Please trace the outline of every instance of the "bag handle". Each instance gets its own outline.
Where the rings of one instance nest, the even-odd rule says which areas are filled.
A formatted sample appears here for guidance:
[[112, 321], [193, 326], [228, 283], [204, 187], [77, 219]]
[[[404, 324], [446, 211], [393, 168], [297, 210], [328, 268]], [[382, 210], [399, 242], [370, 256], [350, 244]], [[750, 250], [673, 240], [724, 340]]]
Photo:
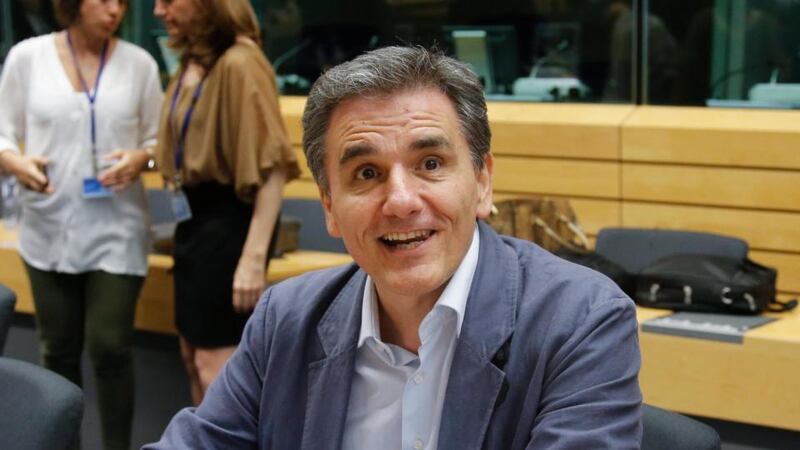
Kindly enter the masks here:
[[791, 299], [785, 302], [781, 301], [777, 299], [773, 299], [768, 306], [767, 310], [770, 312], [785, 312], [790, 311], [794, 309], [798, 306], [798, 299]]
[[535, 214], [531, 214], [534, 216], [534, 224], [542, 228], [548, 236], [555, 240], [559, 245], [577, 253], [588, 253], [588, 239], [581, 229], [576, 225], [564, 217], [563, 214], [558, 214], [557, 217], [560, 221], [564, 222], [567, 226], [581, 242], [581, 246], [578, 246], [564, 239], [549, 226], [542, 218]]

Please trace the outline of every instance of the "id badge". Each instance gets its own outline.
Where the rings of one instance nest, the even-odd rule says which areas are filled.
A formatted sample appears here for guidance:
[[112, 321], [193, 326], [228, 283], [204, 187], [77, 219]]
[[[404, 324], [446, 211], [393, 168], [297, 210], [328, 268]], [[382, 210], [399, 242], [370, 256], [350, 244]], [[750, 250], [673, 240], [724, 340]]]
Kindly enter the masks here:
[[171, 202], [173, 214], [176, 222], [178, 223], [186, 221], [192, 218], [192, 214], [188, 200], [182, 190], [173, 191]]
[[114, 192], [110, 189], [102, 185], [97, 178], [91, 177], [93, 178], [83, 178], [83, 198], [88, 199], [108, 198], [113, 196]]

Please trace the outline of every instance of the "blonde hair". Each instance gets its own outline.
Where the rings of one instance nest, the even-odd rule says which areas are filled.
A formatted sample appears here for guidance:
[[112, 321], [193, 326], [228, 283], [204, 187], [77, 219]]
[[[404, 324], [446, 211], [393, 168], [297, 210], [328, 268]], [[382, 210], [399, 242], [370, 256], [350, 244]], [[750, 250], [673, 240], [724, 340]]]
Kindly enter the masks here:
[[197, 13], [191, 27], [191, 31], [185, 33], [170, 40], [170, 45], [182, 53], [182, 59], [184, 63], [190, 60], [198, 63], [207, 69], [211, 68], [219, 57], [229, 48], [235, 44], [237, 37], [242, 36], [250, 39], [260, 45], [261, 41], [261, 33], [257, 18], [249, 0], [193, 0], [197, 8]]

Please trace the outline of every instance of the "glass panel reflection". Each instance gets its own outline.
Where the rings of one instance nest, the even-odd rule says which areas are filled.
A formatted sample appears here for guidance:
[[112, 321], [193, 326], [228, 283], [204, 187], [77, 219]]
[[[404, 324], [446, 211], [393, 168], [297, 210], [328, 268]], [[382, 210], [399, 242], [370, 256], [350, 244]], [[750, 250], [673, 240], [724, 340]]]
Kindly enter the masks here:
[[631, 102], [633, 89], [632, 69], [635, 20], [630, 1], [511, 0], [490, 2], [474, 0], [293, 0], [262, 0], [265, 20], [265, 48], [277, 71], [282, 92], [289, 94], [305, 94], [320, 72], [372, 48], [400, 43], [438, 46], [448, 53], [470, 63], [482, 78], [487, 96], [491, 100], [607, 102]]
[[[664, 26], [658, 33], [653, 26], [648, 31], [646, 64], [644, 69], [645, 103], [661, 104], [785, 108], [800, 107], [800, 0], [699, 0], [688, 2], [677, 2], [669, 0], [651, 0], [648, 17], [652, 17]], [[665, 43], [667, 36], [675, 36], [679, 45], [675, 48]]]

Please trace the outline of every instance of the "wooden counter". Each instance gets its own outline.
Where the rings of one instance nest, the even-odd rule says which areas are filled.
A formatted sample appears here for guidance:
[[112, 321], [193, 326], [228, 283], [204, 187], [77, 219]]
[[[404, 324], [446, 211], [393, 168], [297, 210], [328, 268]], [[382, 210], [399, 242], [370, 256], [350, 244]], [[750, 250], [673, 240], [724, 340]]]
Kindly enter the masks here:
[[[645, 401], [653, 405], [685, 413], [733, 421], [800, 431], [800, 313], [797, 309], [789, 313], [773, 314], [779, 320], [754, 329], [745, 334], [742, 344], [667, 335], [640, 331], [640, 342], [643, 360], [640, 381]], [[639, 307], [637, 312], [640, 323], [648, 319], [666, 315], [671, 311]]]
[[[690, 414], [800, 431], [800, 314], [798, 310], [778, 315], [779, 320], [750, 331], [745, 337], [743, 344], [737, 344], [640, 332], [640, 341], [643, 358], [640, 381], [646, 403]], [[150, 267], [138, 304], [136, 323], [137, 329], [174, 334], [172, 296], [171, 256], [151, 255], [149, 259]], [[348, 263], [352, 260], [348, 255], [308, 251], [297, 251], [271, 261], [267, 281], [274, 282], [309, 271]], [[5, 236], [5, 247], [0, 248], [0, 281], [19, 294], [17, 311], [32, 313], [33, 309], [27, 278], [17, 251], [10, 247], [9, 234], [0, 231], [0, 237]], [[638, 307], [639, 322], [670, 313], [668, 311]]]
[[[174, 322], [173, 297], [172, 257], [165, 255], [148, 255], [149, 270], [138, 301], [135, 324], [137, 329], [163, 333], [175, 333]], [[34, 313], [34, 308], [29, 283], [22, 261], [17, 252], [15, 233], [0, 226], [0, 282], [6, 285], [17, 294], [17, 312]], [[346, 254], [303, 250], [299, 250], [271, 260], [266, 279], [268, 283], [274, 283], [310, 271], [332, 267], [352, 262], [352, 258]]]

